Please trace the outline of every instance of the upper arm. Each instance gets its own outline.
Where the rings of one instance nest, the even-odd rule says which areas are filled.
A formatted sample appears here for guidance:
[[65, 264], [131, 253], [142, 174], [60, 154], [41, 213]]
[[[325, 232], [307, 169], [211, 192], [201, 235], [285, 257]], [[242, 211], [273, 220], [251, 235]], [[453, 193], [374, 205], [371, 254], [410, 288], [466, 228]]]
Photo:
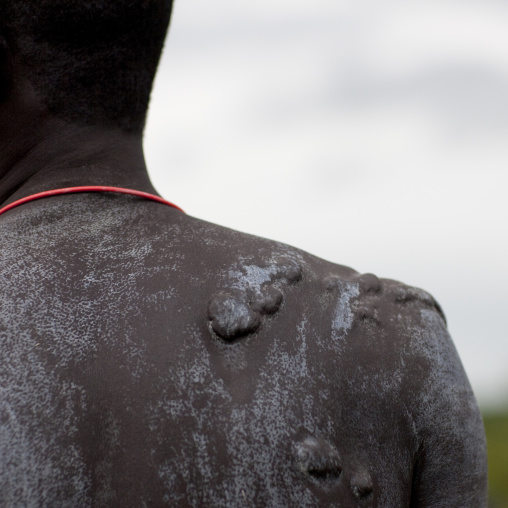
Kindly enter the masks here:
[[435, 310], [419, 309], [420, 326], [413, 328], [412, 342], [420, 362], [426, 363], [425, 374], [410, 410], [414, 420], [418, 449], [415, 460], [411, 501], [411, 507], [481, 508], [487, 506], [487, 479], [486, 446], [482, 419], [476, 401], [461, 363], [443, 320]]

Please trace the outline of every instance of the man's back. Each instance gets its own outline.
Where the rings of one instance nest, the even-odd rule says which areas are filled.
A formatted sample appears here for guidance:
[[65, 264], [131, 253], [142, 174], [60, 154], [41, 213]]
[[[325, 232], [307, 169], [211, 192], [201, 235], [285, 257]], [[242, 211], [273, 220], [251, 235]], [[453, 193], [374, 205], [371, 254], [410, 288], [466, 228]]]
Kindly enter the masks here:
[[287, 246], [204, 223], [166, 206], [126, 196], [83, 194], [39, 200], [8, 212], [0, 222], [0, 237], [8, 240], [0, 248], [0, 506], [375, 506], [482, 507], [485, 489], [484, 441], [479, 412], [437, 305], [427, 293], [327, 262]]

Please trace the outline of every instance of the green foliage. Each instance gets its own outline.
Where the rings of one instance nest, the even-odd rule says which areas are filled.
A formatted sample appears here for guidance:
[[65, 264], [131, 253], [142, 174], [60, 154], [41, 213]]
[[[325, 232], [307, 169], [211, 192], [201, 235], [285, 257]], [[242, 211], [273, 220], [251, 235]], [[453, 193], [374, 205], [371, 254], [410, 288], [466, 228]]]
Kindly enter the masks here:
[[489, 507], [496, 508], [508, 508], [508, 411], [500, 413], [487, 413], [483, 415], [486, 430], [488, 451], [489, 475]]

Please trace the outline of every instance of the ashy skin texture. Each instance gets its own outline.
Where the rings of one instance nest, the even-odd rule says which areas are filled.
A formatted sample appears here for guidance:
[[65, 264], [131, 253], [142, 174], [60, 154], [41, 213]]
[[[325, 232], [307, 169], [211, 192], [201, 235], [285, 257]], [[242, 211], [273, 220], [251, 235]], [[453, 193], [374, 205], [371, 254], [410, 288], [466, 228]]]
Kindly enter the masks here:
[[[325, 261], [285, 245], [235, 232], [195, 219], [165, 205], [127, 195], [86, 193], [51, 197], [27, 203], [0, 216], [0, 507], [273, 507], [486, 508], [486, 465], [484, 433], [479, 410], [437, 304], [425, 292]], [[30, 81], [30, 71], [0, 39], [0, 206], [40, 191], [83, 185], [107, 185], [153, 192], [145, 167], [141, 136], [110, 127], [65, 121], [51, 113]]]
[[439, 308], [426, 292], [327, 262], [290, 247], [202, 222], [163, 205], [123, 195], [83, 194], [48, 198], [13, 209], [0, 219], [0, 506], [62, 506], [325, 507], [486, 507], [485, 444], [480, 414]]

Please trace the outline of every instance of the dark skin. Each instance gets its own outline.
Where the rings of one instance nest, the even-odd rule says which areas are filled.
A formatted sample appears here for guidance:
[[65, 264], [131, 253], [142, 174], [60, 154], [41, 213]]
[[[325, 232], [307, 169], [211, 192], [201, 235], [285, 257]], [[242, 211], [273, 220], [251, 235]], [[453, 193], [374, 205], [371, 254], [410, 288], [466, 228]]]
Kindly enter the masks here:
[[[0, 140], [0, 203], [6, 204], [21, 197], [48, 189], [48, 183], [54, 188], [78, 185], [112, 185], [120, 187], [130, 187], [147, 192], [156, 193], [149, 179], [144, 158], [141, 135], [126, 133], [118, 129], [78, 125], [56, 118], [47, 110], [28, 80], [24, 79], [22, 70], [17, 72], [13, 69], [16, 85], [11, 87], [8, 98], [0, 104], [0, 125], [4, 126]], [[7, 88], [8, 84], [4, 82], [3, 87]]]
[[[208, 224], [164, 205], [123, 195], [85, 194], [52, 197], [26, 204], [0, 217], [0, 390], [0, 506], [193, 506], [486, 507], [485, 443], [479, 411], [437, 304], [425, 292], [321, 260], [294, 248]], [[9, 90], [0, 106], [0, 200], [3, 205], [36, 192], [68, 186], [109, 185], [154, 192], [146, 172], [141, 137], [97, 125], [72, 124], [50, 114], [15, 61], [4, 59], [3, 88]]]

